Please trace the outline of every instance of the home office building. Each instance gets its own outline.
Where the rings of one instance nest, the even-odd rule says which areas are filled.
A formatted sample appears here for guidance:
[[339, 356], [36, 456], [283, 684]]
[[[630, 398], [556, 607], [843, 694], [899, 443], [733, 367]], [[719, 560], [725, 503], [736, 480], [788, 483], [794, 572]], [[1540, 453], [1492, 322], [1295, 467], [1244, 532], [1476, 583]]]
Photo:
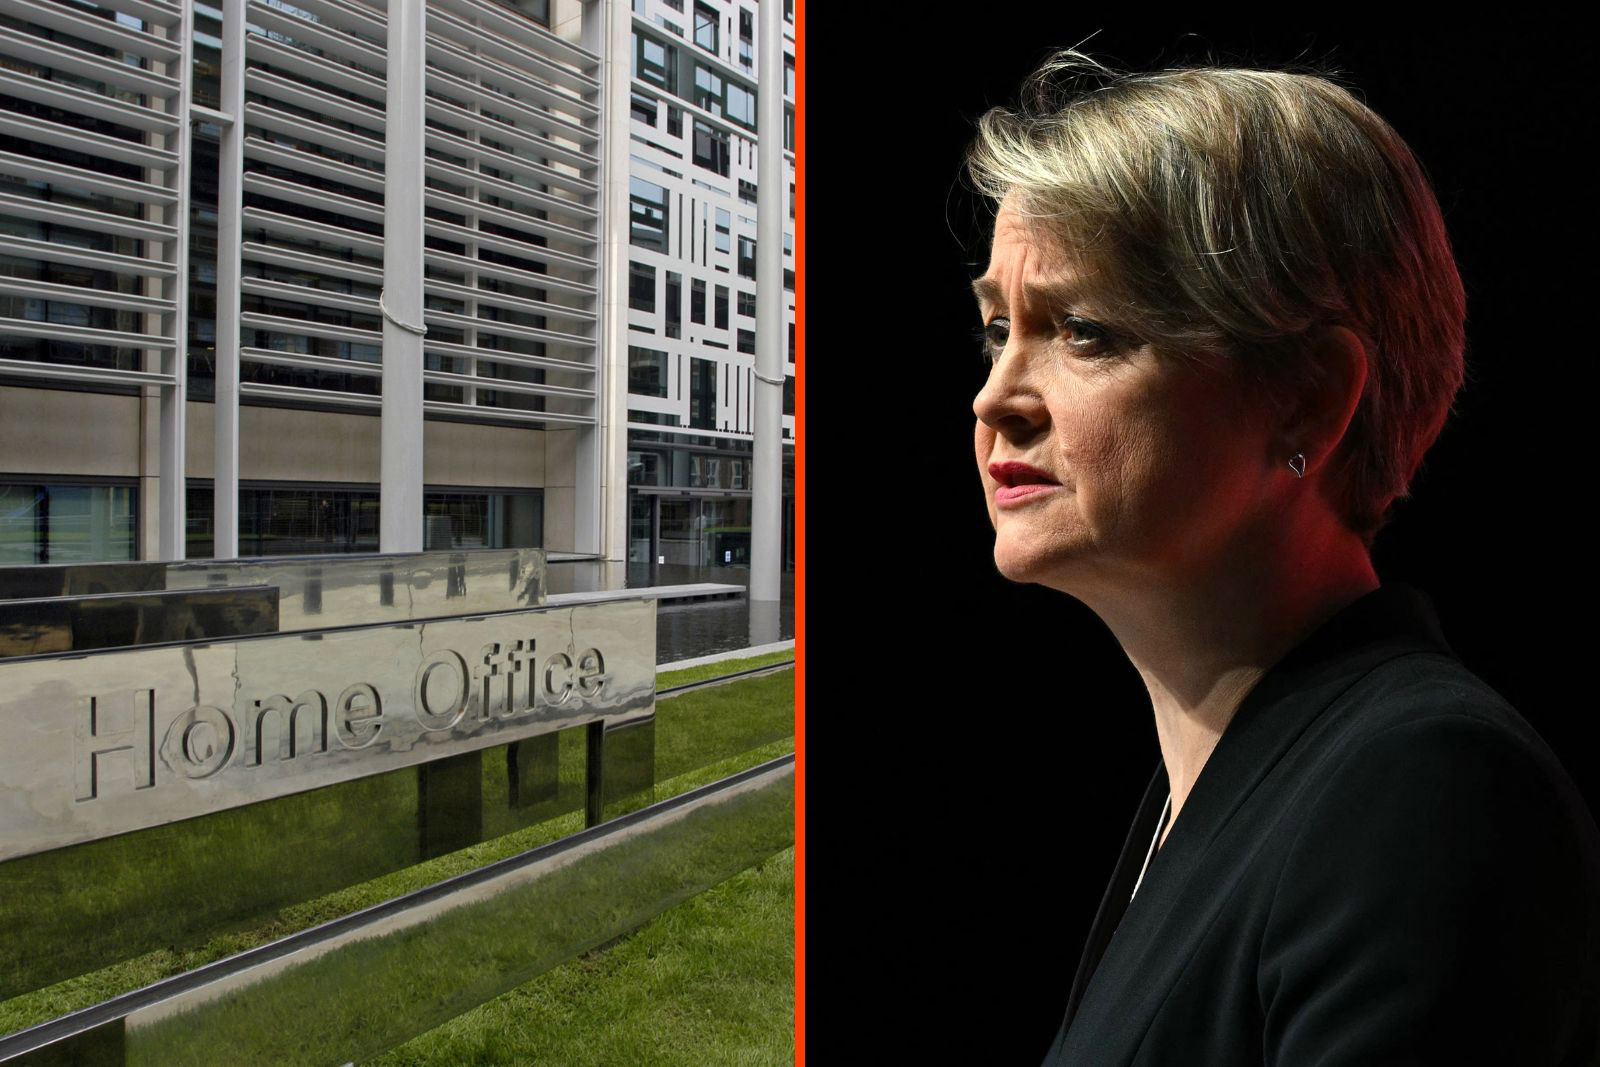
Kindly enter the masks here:
[[[0, 563], [33, 563], [378, 550], [384, 449], [422, 471], [422, 542], [428, 547], [540, 547], [616, 560], [629, 558], [625, 504], [633, 455], [615, 446], [617, 411], [642, 424], [666, 424], [674, 391], [636, 406], [624, 360], [607, 351], [627, 303], [606, 288], [626, 271], [606, 258], [635, 224], [604, 207], [637, 166], [617, 150], [614, 120], [635, 94], [618, 91], [633, 65], [608, 45], [637, 14], [607, 0], [426, 0], [425, 33], [407, 53], [393, 55], [385, 4], [350, 0], [103, 0], [0, 0], [0, 443]], [[421, 416], [381, 434], [386, 329], [421, 339]], [[750, 437], [733, 385], [720, 392], [715, 453]], [[422, 86], [415, 126], [395, 129], [394, 84]], [[420, 263], [384, 263], [398, 236], [415, 238]], [[395, 309], [408, 285], [422, 296], [415, 321]], [[409, 195], [422, 207], [413, 220], [393, 209]], [[393, 163], [409, 144], [417, 180]], [[704, 461], [684, 492], [707, 489]]]
[[[788, 326], [783, 413], [783, 566], [793, 566], [794, 322], [794, 30], [792, 2], [783, 7], [783, 71], [761, 71], [756, 43], [758, 8], [742, 0], [634, 0], [629, 107], [628, 374], [627, 382], [629, 561], [703, 566], [747, 563], [750, 548], [752, 444], [758, 299], [781, 299]], [[756, 281], [757, 202], [760, 196], [780, 196], [785, 206], [783, 292], [759, 293]], [[761, 181], [757, 171], [757, 92], [781, 90], [784, 98], [784, 173], [777, 181]]]

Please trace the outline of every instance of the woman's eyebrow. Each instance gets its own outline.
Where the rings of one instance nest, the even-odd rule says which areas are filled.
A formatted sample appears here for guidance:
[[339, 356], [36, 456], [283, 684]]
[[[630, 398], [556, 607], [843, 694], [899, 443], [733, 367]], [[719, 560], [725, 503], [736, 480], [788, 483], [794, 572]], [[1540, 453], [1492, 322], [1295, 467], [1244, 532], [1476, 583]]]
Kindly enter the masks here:
[[[1070, 307], [1083, 302], [1084, 296], [1079, 287], [1070, 281], [1064, 279], [1059, 281], [1040, 283], [1025, 282], [1023, 286], [1025, 300], [1029, 306], [1055, 307]], [[973, 281], [972, 289], [979, 304], [1004, 309], [1007, 305], [1005, 289], [1000, 283], [986, 275]]]
[[988, 305], [1000, 308], [1005, 307], [1006, 302], [1003, 286], [986, 275], [975, 279], [972, 283], [972, 289], [975, 297], [980, 305]]

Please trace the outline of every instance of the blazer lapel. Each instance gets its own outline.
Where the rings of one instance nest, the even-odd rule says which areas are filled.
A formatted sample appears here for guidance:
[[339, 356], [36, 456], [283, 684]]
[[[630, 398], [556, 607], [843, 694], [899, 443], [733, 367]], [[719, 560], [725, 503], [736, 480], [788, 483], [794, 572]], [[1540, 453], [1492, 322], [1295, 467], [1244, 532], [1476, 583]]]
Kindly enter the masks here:
[[1108, 887], [1099, 905], [1073, 982], [1064, 1025], [1070, 1025], [1085, 990], [1128, 906], [1147, 850], [1165, 804], [1168, 782], [1163, 762], [1158, 762], [1121, 851]]
[[[1173, 955], [1202, 908], [1226, 888], [1193, 878], [1213, 841], [1265, 777], [1329, 706], [1373, 667], [1389, 659], [1414, 652], [1450, 652], [1430, 604], [1422, 594], [1404, 585], [1386, 585], [1353, 603], [1331, 619], [1269, 671], [1247, 695], [1205, 765], [1161, 849], [1155, 853], [1134, 901], [1128, 902], [1164, 803], [1168, 784], [1164, 764], [1160, 762], [1144, 796], [1091, 931], [1072, 989], [1066, 1020], [1053, 1053], [1072, 1063], [1071, 1056], [1092, 1053], [1093, 1063], [1121, 1062], [1105, 1044], [1081, 1047], [1072, 1039], [1087, 1032], [1099, 1043], [1112, 1031], [1129, 1036], [1136, 1043], [1146, 1024], [1130, 1026], [1130, 1021], [1152, 1018], [1177, 974], [1162, 970], [1182, 961]], [[1185, 900], [1186, 890], [1199, 897]]]

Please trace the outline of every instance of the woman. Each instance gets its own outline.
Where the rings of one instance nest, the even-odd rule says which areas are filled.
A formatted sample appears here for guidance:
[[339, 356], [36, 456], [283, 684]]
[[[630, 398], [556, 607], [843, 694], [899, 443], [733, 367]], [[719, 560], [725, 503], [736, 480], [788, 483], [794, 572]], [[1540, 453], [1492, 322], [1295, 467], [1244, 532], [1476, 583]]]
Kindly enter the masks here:
[[[998, 204], [990, 265], [976, 283], [989, 379], [975, 400], [976, 450], [1002, 574], [1076, 596], [1104, 619], [1148, 687], [1162, 756], [1090, 934], [1049, 1064], [1600, 1063], [1600, 832], [1557, 759], [1514, 709], [1453, 657], [1422, 594], [1378, 580], [1368, 550], [1441, 428], [1463, 376], [1465, 299], [1436, 199], [1412, 153], [1385, 122], [1330, 80], [1285, 72], [1205, 69], [1120, 77], [1069, 51], [1030, 80], [1023, 109], [986, 114], [968, 164], [978, 187]], [[1067, 87], [1080, 72], [1096, 76], [1093, 90]]]

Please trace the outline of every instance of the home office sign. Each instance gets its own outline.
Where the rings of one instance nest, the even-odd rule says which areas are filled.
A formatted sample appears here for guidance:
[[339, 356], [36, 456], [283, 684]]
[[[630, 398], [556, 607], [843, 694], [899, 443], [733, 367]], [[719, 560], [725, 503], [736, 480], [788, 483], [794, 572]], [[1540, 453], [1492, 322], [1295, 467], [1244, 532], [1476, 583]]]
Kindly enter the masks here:
[[637, 600], [402, 623], [0, 661], [0, 860], [174, 821], [654, 707], [655, 602]]

